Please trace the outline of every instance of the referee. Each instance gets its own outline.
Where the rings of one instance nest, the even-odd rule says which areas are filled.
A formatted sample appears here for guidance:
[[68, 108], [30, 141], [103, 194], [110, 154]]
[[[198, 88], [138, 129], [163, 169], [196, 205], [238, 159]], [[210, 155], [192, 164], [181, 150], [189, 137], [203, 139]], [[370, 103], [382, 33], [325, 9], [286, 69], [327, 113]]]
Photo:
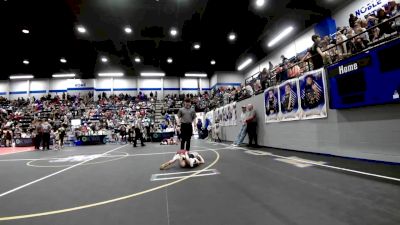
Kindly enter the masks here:
[[187, 97], [184, 101], [184, 107], [179, 110], [178, 115], [181, 125], [181, 150], [185, 149], [185, 141], [186, 143], [186, 150], [189, 151], [190, 149], [190, 140], [193, 133], [193, 131], [192, 124], [196, 117], [196, 115], [195, 110], [191, 108], [191, 100]]

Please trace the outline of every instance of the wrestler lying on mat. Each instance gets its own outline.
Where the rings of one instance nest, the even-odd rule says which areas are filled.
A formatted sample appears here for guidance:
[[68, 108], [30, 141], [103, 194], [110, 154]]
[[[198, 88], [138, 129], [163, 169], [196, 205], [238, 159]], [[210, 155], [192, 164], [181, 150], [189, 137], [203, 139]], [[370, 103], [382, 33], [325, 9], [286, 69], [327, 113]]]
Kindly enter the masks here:
[[203, 158], [199, 153], [195, 152], [190, 152], [183, 150], [179, 150], [174, 156], [171, 160], [165, 163], [160, 166], [160, 170], [164, 170], [169, 168], [177, 161], [178, 161], [181, 168], [193, 168], [205, 163], [204, 159]]

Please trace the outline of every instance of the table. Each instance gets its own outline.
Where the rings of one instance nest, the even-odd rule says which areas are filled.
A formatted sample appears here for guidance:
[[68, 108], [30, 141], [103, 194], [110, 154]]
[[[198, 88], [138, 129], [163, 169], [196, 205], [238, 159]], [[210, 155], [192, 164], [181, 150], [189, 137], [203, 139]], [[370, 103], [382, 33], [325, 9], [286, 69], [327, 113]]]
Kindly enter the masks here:
[[174, 136], [175, 132], [153, 132], [155, 133], [150, 133], [152, 143], [153, 142], [160, 142], [164, 139], [166, 138], [170, 138]]
[[95, 145], [106, 144], [107, 142], [107, 135], [91, 135], [89, 136], [78, 136], [76, 141], [75, 144], [78, 145]]
[[34, 146], [34, 143], [33, 138], [14, 138], [16, 148], [17, 147], [23, 147]]

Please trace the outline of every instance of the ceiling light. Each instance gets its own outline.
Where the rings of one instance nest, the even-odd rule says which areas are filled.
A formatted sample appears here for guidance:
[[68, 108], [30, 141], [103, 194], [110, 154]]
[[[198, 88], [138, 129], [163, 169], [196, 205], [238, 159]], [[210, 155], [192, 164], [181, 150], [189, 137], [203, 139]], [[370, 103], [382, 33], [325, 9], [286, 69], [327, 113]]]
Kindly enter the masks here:
[[271, 41], [268, 43], [268, 47], [271, 47], [277, 43], [285, 37], [290, 33], [293, 31], [293, 27], [291, 26], [289, 27], [284, 30], [277, 36]]
[[134, 59], [136, 63], [140, 63], [141, 61], [142, 60], [138, 57], [134, 57], [136, 58]]
[[102, 57], [101, 60], [104, 64], [105, 63], [109, 61], [108, 60], [106, 57]]
[[207, 77], [207, 74], [203, 73], [187, 73], [186, 72], [185, 77]]
[[215, 65], [216, 63], [216, 61], [215, 60], [211, 60], [210, 64], [211, 62], [211, 65]]
[[13, 75], [8, 78], [13, 79], [31, 79], [35, 77], [32, 75]]
[[76, 76], [76, 74], [72, 73], [70, 74], [53, 74], [52, 77], [55, 78], [63, 78], [67, 77], [71, 78]]
[[168, 63], [172, 63], [173, 61], [173, 59], [172, 58], [168, 58], [167, 61]]
[[170, 31], [170, 35], [174, 37], [175, 36], [179, 33], [178, 32], [176, 28], [171, 28]]
[[21, 31], [25, 34], [29, 34], [31, 32], [29, 30], [25, 29], [24, 29]]
[[234, 33], [230, 33], [228, 37], [230, 41], [234, 41], [236, 38], [236, 34]]
[[146, 77], [161, 77], [165, 76], [165, 73], [159, 72], [143, 72], [139, 75]]
[[23, 64], [28, 65], [30, 62], [27, 60], [23, 60]]
[[124, 74], [119, 72], [112, 72], [108, 73], [98, 73], [98, 76], [101, 77], [120, 77], [124, 76]]
[[200, 49], [200, 44], [196, 43], [195, 45], [194, 43], [194, 48], [196, 49]]
[[125, 29], [124, 29], [127, 34], [128, 34], [132, 33], [132, 29], [129, 27], [125, 27]]
[[261, 7], [264, 6], [265, 2], [265, 0], [256, 0], [256, 5], [257, 7]]
[[82, 33], [86, 33], [86, 28], [82, 26], [78, 26], [77, 28], [78, 32]]
[[241, 64], [237, 69], [240, 71], [246, 67], [250, 64], [251, 64], [253, 60], [250, 58], [249, 58]]
[[64, 58], [61, 58], [60, 61], [62, 63], [66, 63], [68, 61]]

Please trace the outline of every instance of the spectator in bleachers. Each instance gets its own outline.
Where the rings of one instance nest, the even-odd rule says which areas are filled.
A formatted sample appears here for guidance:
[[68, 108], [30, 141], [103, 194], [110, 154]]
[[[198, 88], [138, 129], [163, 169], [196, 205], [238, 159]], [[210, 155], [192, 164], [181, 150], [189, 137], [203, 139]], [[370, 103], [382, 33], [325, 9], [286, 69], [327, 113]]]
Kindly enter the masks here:
[[[380, 24], [379, 27], [379, 31], [380, 29], [379, 35], [380, 37], [386, 34], [387, 35], [388, 35], [395, 31], [392, 28], [391, 23], [383, 23], [384, 22], [388, 20], [390, 18], [384, 9], [379, 9], [377, 12], [378, 23]], [[383, 24], [381, 24], [382, 22]]]
[[350, 14], [349, 22], [349, 26], [352, 28], [353, 28], [355, 24], [358, 20], [358, 16], [357, 18], [354, 14]]
[[312, 41], [314, 42], [313, 46], [309, 49], [308, 50], [307, 54], [303, 57], [302, 61], [303, 61], [308, 58], [310, 58], [312, 62], [313, 66], [314, 69], [318, 69], [324, 66], [323, 59], [325, 56], [326, 55], [322, 52], [320, 44], [321, 40], [320, 36], [318, 35], [313, 35], [312, 37]]

